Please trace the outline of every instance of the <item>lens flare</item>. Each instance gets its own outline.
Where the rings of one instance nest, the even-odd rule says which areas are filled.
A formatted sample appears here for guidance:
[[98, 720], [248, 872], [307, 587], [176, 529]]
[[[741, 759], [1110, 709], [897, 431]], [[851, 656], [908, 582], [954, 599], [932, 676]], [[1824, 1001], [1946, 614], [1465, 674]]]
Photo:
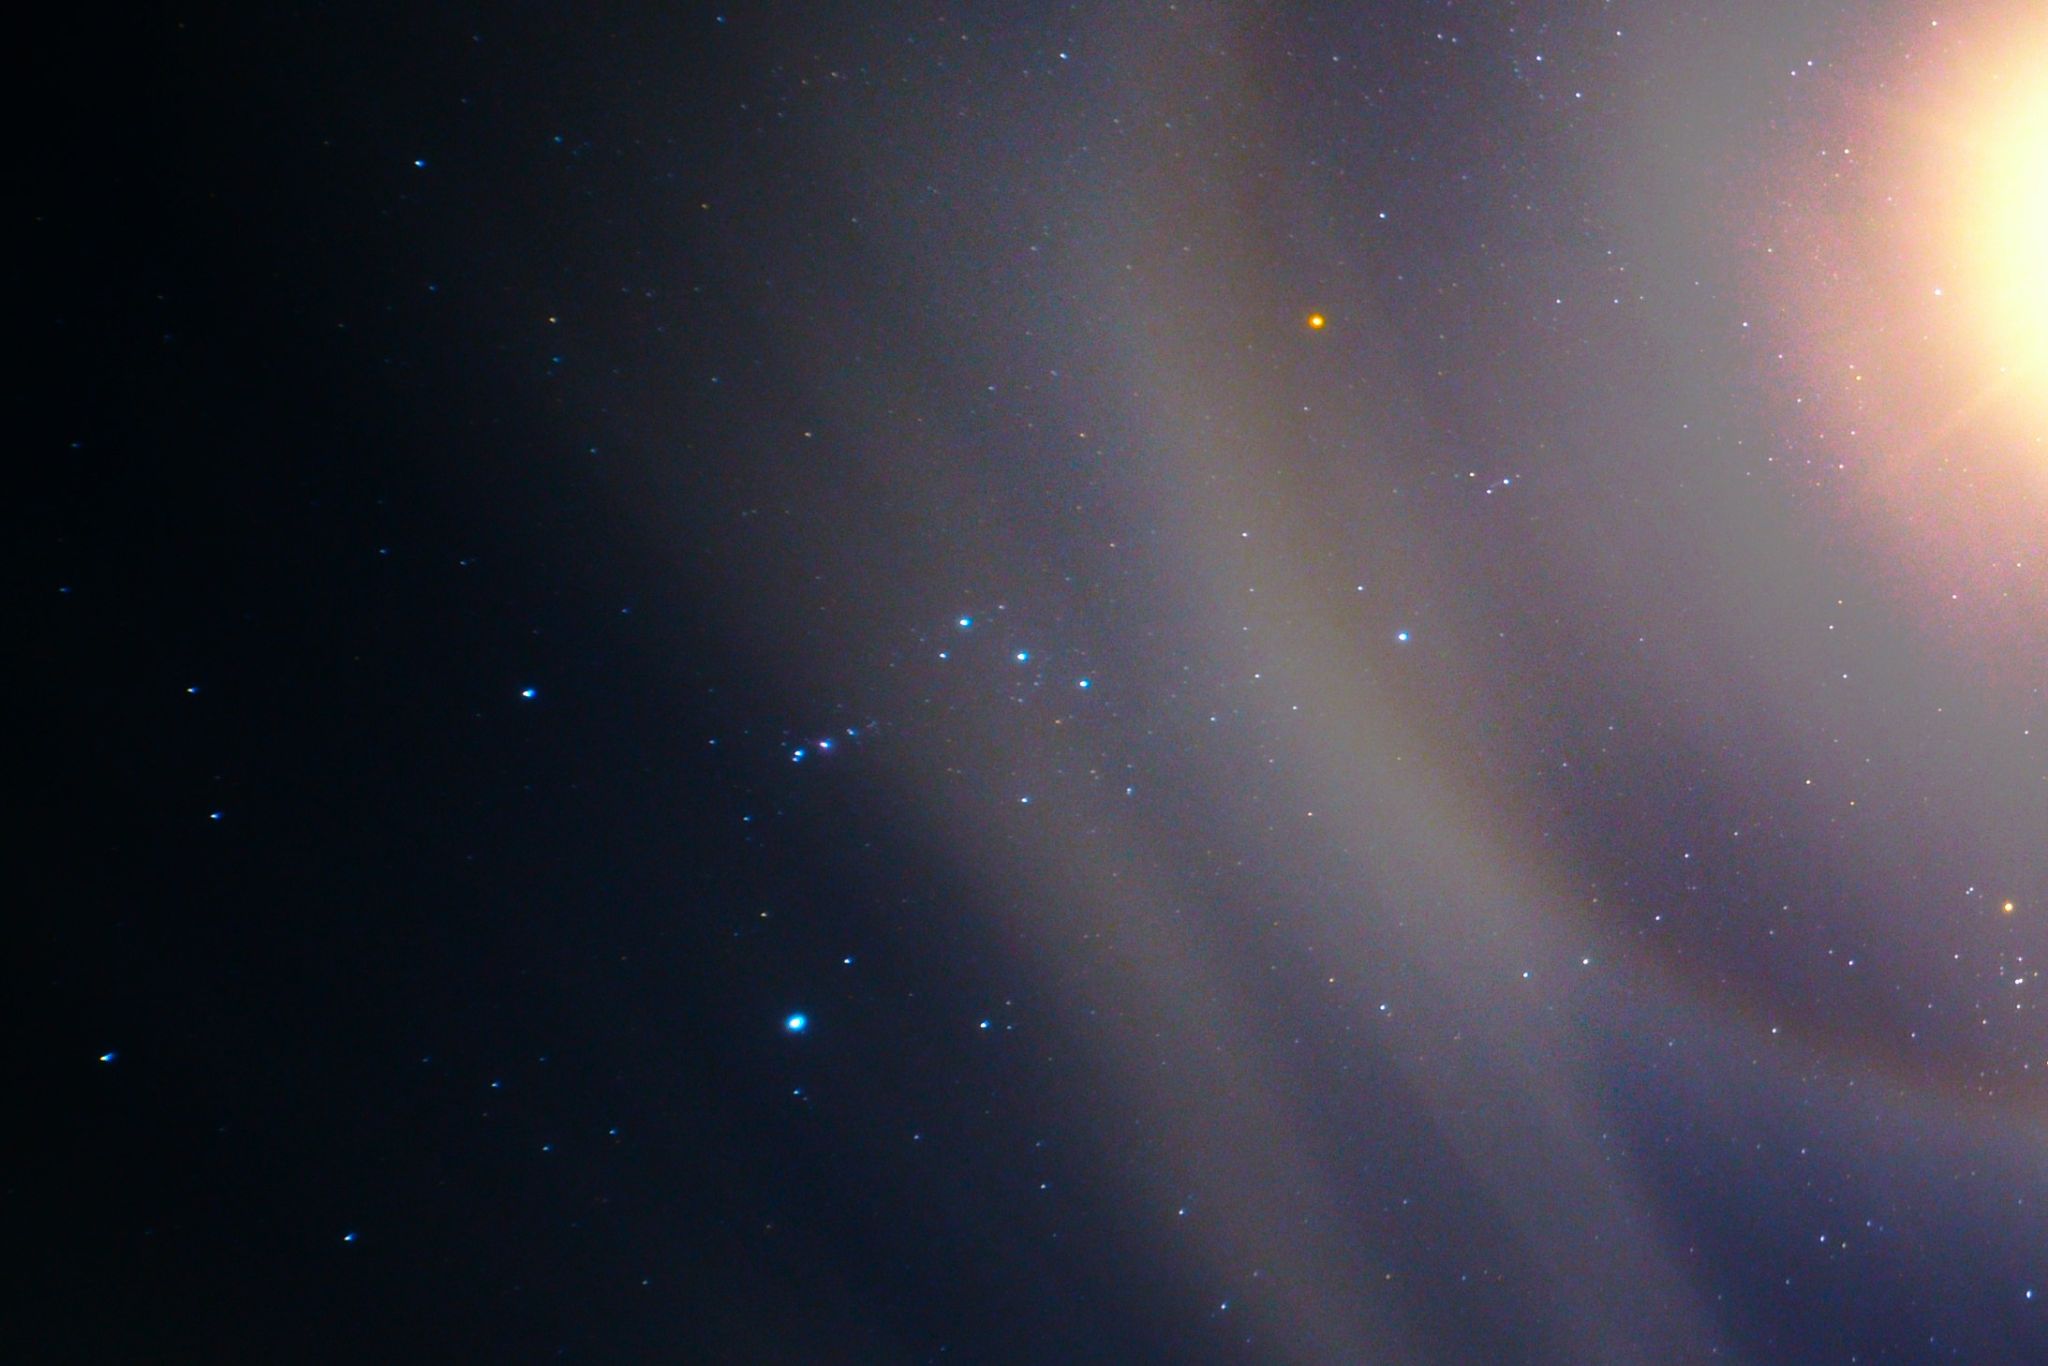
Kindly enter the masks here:
[[1992, 4], [1961, 19], [1901, 24], [1876, 33], [1831, 76], [1799, 119], [1787, 120], [1773, 149], [1769, 197], [1756, 205], [1751, 299], [1761, 313], [1763, 391], [1793, 434], [1773, 458], [1827, 503], [1866, 548], [1858, 562], [1875, 588], [1915, 607], [1942, 649], [1968, 648], [1979, 675], [2003, 689], [2038, 687], [2036, 662], [2048, 651], [2048, 579], [2040, 571], [2048, 522], [2048, 81], [2048, 12], [2033, 4]]
[[2048, 88], [2029, 80], [2027, 90], [1996, 89], [1969, 118], [1957, 183], [1967, 190], [1958, 197], [1960, 211], [1954, 237], [1972, 312], [1978, 316], [1993, 365], [2022, 384], [2048, 374]]

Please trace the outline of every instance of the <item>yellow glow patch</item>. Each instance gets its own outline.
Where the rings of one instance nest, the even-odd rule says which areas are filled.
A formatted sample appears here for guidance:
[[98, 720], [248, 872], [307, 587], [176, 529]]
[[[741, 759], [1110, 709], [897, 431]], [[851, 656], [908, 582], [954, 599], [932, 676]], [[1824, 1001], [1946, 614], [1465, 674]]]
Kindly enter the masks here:
[[1971, 114], [1965, 163], [1958, 168], [1959, 207], [1956, 240], [1970, 305], [1986, 330], [1993, 363], [2018, 379], [2048, 371], [2048, 90], [2032, 79], [2003, 86]]
[[1322, 330], [1326, 324], [1326, 318], [1321, 313], [1310, 313], [1306, 320], [1307, 326], [1312, 330]]
[[2048, 503], [2048, 81], [2048, 8], [2039, 0], [1988, 0], [1934, 23], [1921, 13], [1874, 25], [1821, 91], [1810, 114], [1783, 124], [1750, 204], [1730, 227], [1753, 242], [1753, 307], [1775, 315], [1752, 332], [1770, 341], [1756, 350], [1785, 413], [1803, 415], [1805, 425], [1787, 438], [1872, 545], [1871, 566], [1889, 591], [1920, 603], [1945, 641], [1959, 628], [1973, 638], [1985, 676], [2001, 686], [2038, 687], [2022, 666], [2048, 650], [2048, 585], [2033, 556]]

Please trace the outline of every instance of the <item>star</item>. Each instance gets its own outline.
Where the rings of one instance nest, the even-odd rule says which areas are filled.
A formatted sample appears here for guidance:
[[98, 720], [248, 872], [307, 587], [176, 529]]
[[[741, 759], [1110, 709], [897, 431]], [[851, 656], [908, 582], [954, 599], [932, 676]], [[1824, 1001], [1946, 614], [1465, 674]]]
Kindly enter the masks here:
[[808, 1017], [802, 1013], [793, 1013], [786, 1018], [784, 1026], [787, 1033], [800, 1034], [806, 1032], [808, 1025]]
[[1320, 312], [1311, 312], [1306, 319], [1306, 324], [1309, 329], [1317, 331], [1322, 330], [1326, 325], [1326, 318]]

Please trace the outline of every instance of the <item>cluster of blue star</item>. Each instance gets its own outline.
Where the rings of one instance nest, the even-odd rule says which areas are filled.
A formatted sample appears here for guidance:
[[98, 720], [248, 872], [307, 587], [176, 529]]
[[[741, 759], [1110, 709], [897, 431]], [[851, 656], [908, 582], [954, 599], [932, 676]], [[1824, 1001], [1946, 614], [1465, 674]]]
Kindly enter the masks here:
[[858, 741], [864, 735], [860, 727], [844, 727], [843, 738], [830, 735], [825, 735], [803, 744], [796, 745], [791, 752], [791, 761], [799, 763], [803, 762], [808, 758], [830, 756], [842, 742]]
[[[972, 646], [962, 643], [961, 637], [1011, 636], [1009, 641], [981, 658], [989, 662], [1001, 661], [1011, 671], [1003, 686], [1040, 692], [1048, 688], [1070, 688], [1076, 693], [1093, 693], [1097, 681], [1087, 672], [1072, 668], [1054, 673], [1047, 659], [1030, 642], [1018, 640], [1015, 632], [997, 630], [994, 626], [1008, 610], [1007, 605], [998, 604], [990, 615], [961, 614], [954, 619], [946, 641], [933, 653], [940, 664], [964, 663]], [[791, 737], [783, 741], [789, 763], [801, 765], [827, 759], [865, 740], [883, 727], [872, 719], [863, 725], [813, 732], [802, 738]], [[940, 639], [935, 632], [920, 631], [917, 638], [927, 649]], [[1013, 700], [1024, 701], [1026, 697], [1022, 691], [1012, 693]]]
[[[1014, 644], [1008, 651], [1011, 661], [1018, 665], [1032, 665], [1038, 658], [1030, 647]], [[973, 633], [987, 629], [982, 620], [970, 615], [961, 615], [954, 621], [957, 633]], [[1072, 686], [1084, 692], [1093, 688], [1093, 680], [1085, 674], [1077, 674], [1072, 677]], [[938, 660], [951, 662], [955, 657], [958, 646], [950, 646], [937, 651]], [[1041, 665], [1041, 673], [1033, 678], [1034, 686], [1039, 686], [1048, 681], [1042, 672], [1043, 661]], [[1002, 613], [1008, 610], [1005, 605], [998, 605], [995, 612]]]
[[[1069, 725], [1080, 715], [1069, 707], [1098, 708], [1098, 679], [1076, 663], [1074, 650], [1045, 650], [1032, 634], [1015, 626], [1007, 604], [998, 604], [983, 613], [963, 612], [938, 629], [924, 628], [915, 632], [918, 647], [911, 657], [937, 665], [940, 672], [927, 679], [931, 689], [923, 701], [928, 714], [908, 705], [902, 716], [850, 726], [786, 734], [783, 743], [786, 765], [814, 767], [885, 731], [909, 732], [951, 708], [932, 699], [944, 696], [949, 680], [955, 688], [965, 685], [969, 696], [1011, 705], [1062, 698], [1058, 723]], [[781, 1032], [790, 1037], [804, 1036], [813, 1029], [813, 1016], [797, 1009], [780, 1016]], [[979, 1031], [1008, 1031], [1016, 1026], [983, 1017], [974, 1023]], [[1015, 797], [1018, 807], [1031, 807], [1033, 796], [1024, 791]], [[850, 968], [855, 960], [849, 955], [841, 961]], [[1111, 767], [1101, 760], [1097, 772]]]

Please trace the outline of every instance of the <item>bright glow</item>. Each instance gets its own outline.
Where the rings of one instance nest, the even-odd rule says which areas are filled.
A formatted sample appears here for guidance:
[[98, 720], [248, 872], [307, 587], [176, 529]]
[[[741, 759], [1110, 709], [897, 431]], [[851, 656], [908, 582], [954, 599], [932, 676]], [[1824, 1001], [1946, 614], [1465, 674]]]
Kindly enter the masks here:
[[1997, 91], [1975, 115], [1967, 141], [1970, 157], [1962, 169], [1963, 203], [1959, 227], [1973, 303], [1988, 330], [1996, 364], [2017, 378], [2048, 371], [2048, 88], [2031, 79]]
[[1848, 61], [1811, 122], [1787, 127], [1757, 233], [1753, 306], [1774, 311], [1751, 332], [1787, 411], [1809, 414], [1799, 455], [1873, 538], [1889, 583], [1922, 599], [1953, 649], [1958, 628], [1979, 639], [1985, 666], [2004, 676], [2005, 661], [2038, 657], [2041, 623], [2048, 620], [2048, 585], [2028, 548], [2038, 544], [2042, 498], [2048, 495], [2048, 83], [2048, 10], [2036, 0], [1991, 1], [1930, 23], [1922, 15], [1875, 27], [1862, 54]]
[[1310, 313], [1306, 320], [1307, 326], [1312, 330], [1321, 330], [1326, 326], [1326, 320], [1323, 314], [1317, 313]]

